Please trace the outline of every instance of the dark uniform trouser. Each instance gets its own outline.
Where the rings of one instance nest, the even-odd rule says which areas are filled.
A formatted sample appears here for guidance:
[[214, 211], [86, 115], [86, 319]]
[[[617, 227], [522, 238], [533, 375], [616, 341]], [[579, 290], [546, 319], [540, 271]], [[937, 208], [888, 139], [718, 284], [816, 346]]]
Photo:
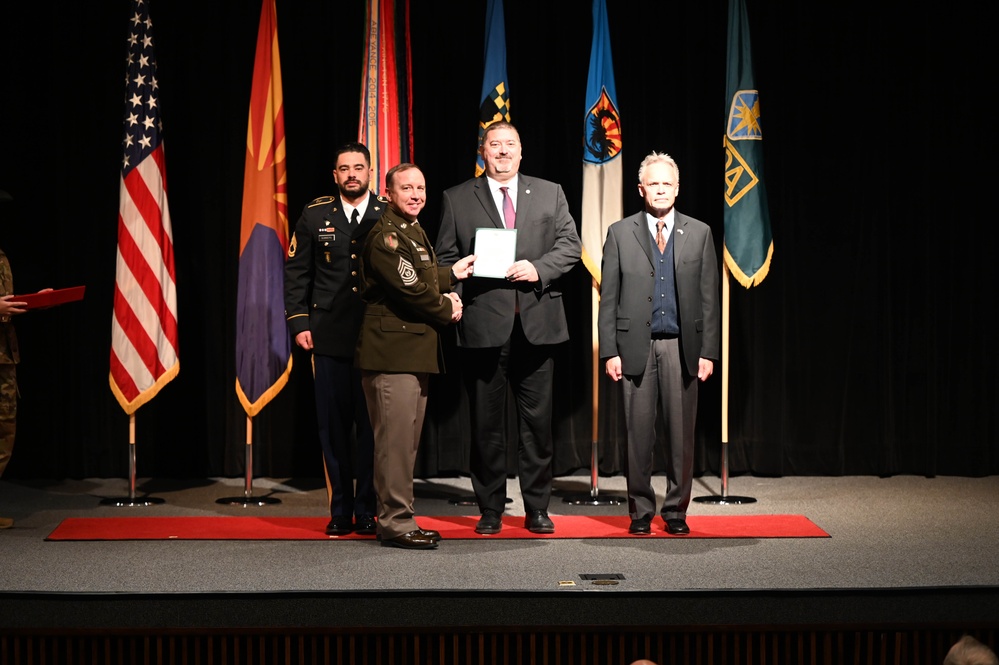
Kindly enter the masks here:
[[653, 452], [656, 439], [656, 423], [657, 401], [661, 409], [666, 430], [668, 488], [661, 511], [663, 519], [685, 518], [692, 488], [694, 441], [698, 389], [696, 377], [690, 377], [683, 371], [678, 338], [652, 340], [645, 373], [638, 376], [624, 376], [623, 397], [627, 430], [627, 465], [625, 469], [629, 500], [629, 511], [631, 519], [650, 518], [656, 513], [656, 498], [652, 483]]
[[2, 476], [11, 456], [14, 444], [16, 425], [17, 392], [16, 375], [16, 364], [0, 364], [0, 476]]
[[[353, 358], [339, 358], [315, 354], [313, 364], [319, 440], [323, 452], [331, 517], [369, 517], [375, 515], [376, 505], [372, 471], [374, 446], [371, 425], [360, 383], [358, 370], [353, 367]], [[351, 429], [355, 429], [356, 457], [351, 450]], [[357, 482], [354, 486], [355, 467]]]
[[378, 533], [384, 539], [391, 539], [418, 529], [414, 516], [414, 468], [425, 415], [429, 382], [427, 373], [384, 373], [363, 371], [361, 380], [374, 433], [374, 482], [378, 503]]

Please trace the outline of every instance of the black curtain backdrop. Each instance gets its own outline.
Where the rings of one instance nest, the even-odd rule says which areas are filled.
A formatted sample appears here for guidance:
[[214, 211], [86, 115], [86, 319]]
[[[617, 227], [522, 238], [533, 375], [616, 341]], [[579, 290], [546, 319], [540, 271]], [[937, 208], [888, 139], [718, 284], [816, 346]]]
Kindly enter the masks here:
[[[775, 246], [770, 276], [754, 290], [732, 287], [728, 450], [732, 475], [985, 475], [999, 473], [993, 260], [997, 237], [991, 209], [993, 146], [990, 91], [995, 62], [985, 9], [946, 6], [889, 8], [858, 0], [830, 4], [747, 2], [763, 113], [765, 170]], [[129, 421], [111, 394], [108, 381], [129, 2], [34, 4], [9, 2], [0, 25], [0, 186], [16, 198], [0, 212], [0, 245], [10, 257], [18, 292], [86, 284], [86, 300], [17, 318], [22, 354], [17, 445], [5, 478], [127, 477]], [[236, 279], [246, 122], [260, 4], [256, 1], [152, 0], [170, 201], [177, 264], [180, 340], [180, 375], [135, 415], [139, 477], [192, 478], [244, 475], [246, 418], [234, 394]], [[624, 143], [625, 215], [641, 208], [635, 181], [639, 162], [649, 150], [668, 151], [681, 165], [679, 209], [710, 224], [721, 249], [726, 4], [725, 0], [612, 0], [609, 18]], [[366, 2], [277, 0], [285, 107], [291, 224], [311, 198], [332, 192], [332, 150], [357, 134]], [[512, 116], [524, 143], [523, 172], [562, 183], [575, 219], [580, 220], [583, 103], [591, 37], [591, 2], [505, 1]], [[472, 176], [482, 70], [485, 0], [412, 0], [415, 159], [427, 176], [430, 196], [422, 220], [435, 237], [441, 190]], [[581, 264], [566, 277], [566, 306], [573, 337], [558, 355], [555, 404], [556, 474], [589, 468], [592, 422], [590, 279]], [[253, 422], [255, 475], [320, 477], [309, 358], [296, 351], [291, 382]], [[444, 348], [452, 373], [435, 377], [417, 473], [426, 478], [467, 472], [469, 424], [454, 346]], [[720, 368], [701, 390], [697, 474], [719, 474], [722, 389]], [[624, 440], [617, 386], [599, 380], [600, 471], [620, 474]]]

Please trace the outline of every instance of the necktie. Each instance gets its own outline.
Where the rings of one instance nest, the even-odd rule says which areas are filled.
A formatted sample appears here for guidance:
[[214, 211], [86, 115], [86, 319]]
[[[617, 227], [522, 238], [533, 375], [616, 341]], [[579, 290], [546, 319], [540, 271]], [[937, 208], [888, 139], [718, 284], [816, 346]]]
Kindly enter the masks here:
[[359, 215], [358, 210], [356, 207], [353, 211], [350, 221], [351, 226], [352, 225], [360, 223], [358, 219]]
[[503, 209], [505, 225], [509, 229], [513, 229], [515, 226], [515, 212], [511, 198], [508, 192], [508, 187], [499, 187], [503, 194]]
[[665, 226], [665, 222], [661, 220], [657, 222], [657, 233], [655, 239], [660, 253], [664, 252], [666, 247], [666, 240], [664, 235], [663, 230]]

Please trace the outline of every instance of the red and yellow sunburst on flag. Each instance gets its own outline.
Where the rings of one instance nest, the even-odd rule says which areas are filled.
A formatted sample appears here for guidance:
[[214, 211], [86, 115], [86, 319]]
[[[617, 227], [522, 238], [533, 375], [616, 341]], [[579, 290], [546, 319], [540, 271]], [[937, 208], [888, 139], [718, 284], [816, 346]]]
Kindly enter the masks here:
[[249, 108], [241, 223], [237, 295], [236, 393], [248, 416], [252, 418], [286, 385], [292, 366], [290, 339], [284, 316], [283, 272], [289, 244], [286, 149], [283, 109], [283, 97], [277, 29], [276, 0], [263, 0], [256, 50]]
[[619, 114], [613, 101], [607, 93], [606, 89], [602, 88], [598, 101], [589, 109], [589, 120], [585, 147], [589, 155], [589, 161], [601, 163], [613, 158], [622, 150], [622, 139]]

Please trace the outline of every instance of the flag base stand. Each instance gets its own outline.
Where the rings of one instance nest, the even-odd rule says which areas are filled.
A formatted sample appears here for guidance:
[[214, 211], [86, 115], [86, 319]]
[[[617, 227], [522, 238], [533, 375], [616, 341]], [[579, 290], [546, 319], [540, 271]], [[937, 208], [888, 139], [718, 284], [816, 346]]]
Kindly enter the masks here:
[[575, 505], [603, 506], [608, 505], [620, 505], [626, 503], [626, 499], [617, 496], [607, 495], [600, 495], [598, 485], [598, 464], [597, 441], [593, 440], [591, 448], [591, 488], [589, 494], [577, 494], [564, 497], [563, 502], [568, 504]]
[[267, 496], [257, 497], [250, 495], [241, 497], [226, 497], [217, 499], [215, 503], [219, 504], [249, 506], [253, 505], [260, 506], [280, 504], [282, 500], [272, 497]]
[[165, 503], [165, 500], [161, 498], [148, 496], [136, 497], [136, 450], [134, 432], [134, 412], [130, 417], [129, 471], [129, 496], [118, 498], [110, 497], [104, 498], [100, 501], [100, 505], [120, 507], [131, 507], [157, 505]]
[[722, 487], [722, 493], [719, 495], [712, 495], [696, 497], [692, 499], [694, 502], [721, 505], [742, 505], [756, 502], [756, 498], [744, 496], [730, 496], [728, 493], [728, 455], [727, 442], [723, 441], [721, 457], [722, 473], [721, 477]]
[[146, 506], [163, 504], [166, 501], [162, 498], [148, 497], [105, 498], [100, 501], [100, 505], [123, 507]]
[[622, 497], [599, 495], [594, 492], [589, 495], [580, 494], [578, 495], [571, 495], [564, 498], [563, 502], [568, 504], [575, 505], [604, 506], [602, 505], [621, 505], [627, 502]]
[[275, 497], [270, 496], [254, 497], [252, 486], [253, 475], [252, 428], [252, 418], [248, 415], [247, 420], [245, 451], [245, 479], [243, 496], [224, 497], [216, 500], [217, 504], [244, 506], [262, 506], [280, 504], [281, 500]]
[[739, 505], [757, 502], [757, 499], [751, 497], [737, 496], [709, 495], [707, 496], [694, 497], [692, 500], [699, 503], [706, 503], [720, 505]]
[[[448, 500], [449, 505], [470, 506], [478, 506], [477, 498], [473, 495], [471, 496], [467, 496], [452, 498]], [[507, 496], [504, 503], [509, 504], [514, 501]]]

